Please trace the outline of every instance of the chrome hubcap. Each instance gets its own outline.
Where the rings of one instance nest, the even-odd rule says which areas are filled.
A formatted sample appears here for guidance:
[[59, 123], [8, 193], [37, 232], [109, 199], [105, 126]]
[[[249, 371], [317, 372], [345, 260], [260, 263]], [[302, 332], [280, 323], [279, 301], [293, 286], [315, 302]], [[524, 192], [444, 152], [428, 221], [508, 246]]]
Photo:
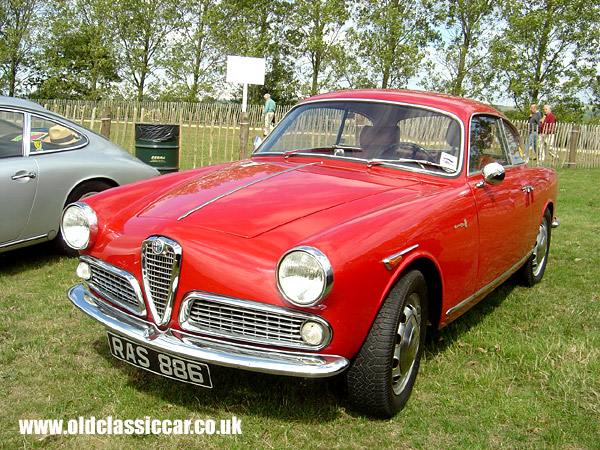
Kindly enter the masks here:
[[417, 293], [413, 293], [407, 300], [401, 315], [399, 326], [396, 335], [396, 339], [392, 362], [392, 386], [396, 395], [399, 395], [405, 387], [410, 377], [411, 372], [415, 363], [420, 344], [421, 320], [420, 298]]
[[546, 219], [544, 218], [541, 223], [535, 246], [533, 252], [533, 267], [532, 267], [534, 276], [538, 276], [544, 266], [544, 263], [548, 253], [548, 225]]

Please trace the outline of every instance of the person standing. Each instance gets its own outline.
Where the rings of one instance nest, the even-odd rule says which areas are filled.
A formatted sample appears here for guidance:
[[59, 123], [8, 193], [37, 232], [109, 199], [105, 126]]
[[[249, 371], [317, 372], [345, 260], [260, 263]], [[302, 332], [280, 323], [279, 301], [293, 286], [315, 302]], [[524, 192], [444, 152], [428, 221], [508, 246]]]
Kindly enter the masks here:
[[556, 122], [555, 115], [553, 114], [549, 105], [545, 105], [543, 108], [544, 114], [543, 118], [541, 122], [541, 160], [544, 160], [546, 152], [553, 157], [557, 156], [553, 151], [554, 138], [555, 134], [555, 124]]
[[267, 136], [272, 130], [274, 126], [274, 117], [276, 106], [275, 102], [271, 98], [269, 93], [264, 94], [265, 103], [262, 114], [264, 118], [264, 136]]
[[537, 104], [532, 104], [530, 107], [530, 113], [528, 121], [529, 141], [529, 150], [534, 152], [537, 157], [537, 140], [542, 116], [540, 112], [538, 111]]

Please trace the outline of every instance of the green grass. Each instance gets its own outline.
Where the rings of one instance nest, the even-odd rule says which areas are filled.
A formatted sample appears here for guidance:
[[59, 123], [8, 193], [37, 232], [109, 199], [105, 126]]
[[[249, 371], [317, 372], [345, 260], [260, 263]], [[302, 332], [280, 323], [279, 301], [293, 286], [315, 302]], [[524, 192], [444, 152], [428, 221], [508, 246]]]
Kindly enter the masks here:
[[[564, 169], [559, 172], [559, 201], [557, 214], [563, 224], [553, 231], [549, 264], [543, 282], [530, 289], [507, 282], [466, 314], [442, 330], [428, 334], [425, 356], [412, 398], [404, 410], [390, 421], [378, 421], [359, 415], [347, 404], [342, 379], [306, 380], [215, 368], [211, 370], [215, 388], [208, 390], [171, 381], [134, 368], [110, 357], [103, 328], [74, 308], [66, 298], [66, 289], [76, 282], [74, 260], [58, 256], [46, 245], [0, 255], [0, 448], [94, 449], [239, 448], [303, 448], [490, 449], [600, 449], [600, 170]], [[235, 415], [242, 420], [242, 436], [111, 435], [20, 436], [18, 419], [76, 419], [80, 416], [124, 419], [228, 419]]]

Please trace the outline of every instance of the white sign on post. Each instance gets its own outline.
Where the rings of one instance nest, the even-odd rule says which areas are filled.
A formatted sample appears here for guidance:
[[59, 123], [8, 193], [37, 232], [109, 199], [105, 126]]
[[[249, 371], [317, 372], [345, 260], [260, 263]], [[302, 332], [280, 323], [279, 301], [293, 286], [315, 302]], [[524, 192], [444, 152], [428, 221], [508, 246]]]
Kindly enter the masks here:
[[259, 58], [235, 56], [227, 56], [227, 70], [226, 81], [232, 83], [240, 83], [244, 85], [243, 90], [242, 112], [246, 112], [247, 106], [247, 100], [248, 84], [253, 84], [264, 85], [266, 65], [264, 58]]

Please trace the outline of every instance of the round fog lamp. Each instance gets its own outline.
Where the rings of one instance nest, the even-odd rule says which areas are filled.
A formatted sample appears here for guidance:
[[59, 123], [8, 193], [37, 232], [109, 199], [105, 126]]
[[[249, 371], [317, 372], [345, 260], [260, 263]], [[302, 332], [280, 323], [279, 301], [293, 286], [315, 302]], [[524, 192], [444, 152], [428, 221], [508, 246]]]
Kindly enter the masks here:
[[91, 268], [89, 264], [83, 261], [80, 261], [76, 269], [76, 274], [82, 279], [86, 281], [90, 279], [91, 279]]
[[322, 325], [316, 322], [310, 321], [306, 321], [301, 327], [300, 333], [302, 338], [304, 342], [310, 345], [317, 346], [321, 344], [323, 340], [325, 333]]

